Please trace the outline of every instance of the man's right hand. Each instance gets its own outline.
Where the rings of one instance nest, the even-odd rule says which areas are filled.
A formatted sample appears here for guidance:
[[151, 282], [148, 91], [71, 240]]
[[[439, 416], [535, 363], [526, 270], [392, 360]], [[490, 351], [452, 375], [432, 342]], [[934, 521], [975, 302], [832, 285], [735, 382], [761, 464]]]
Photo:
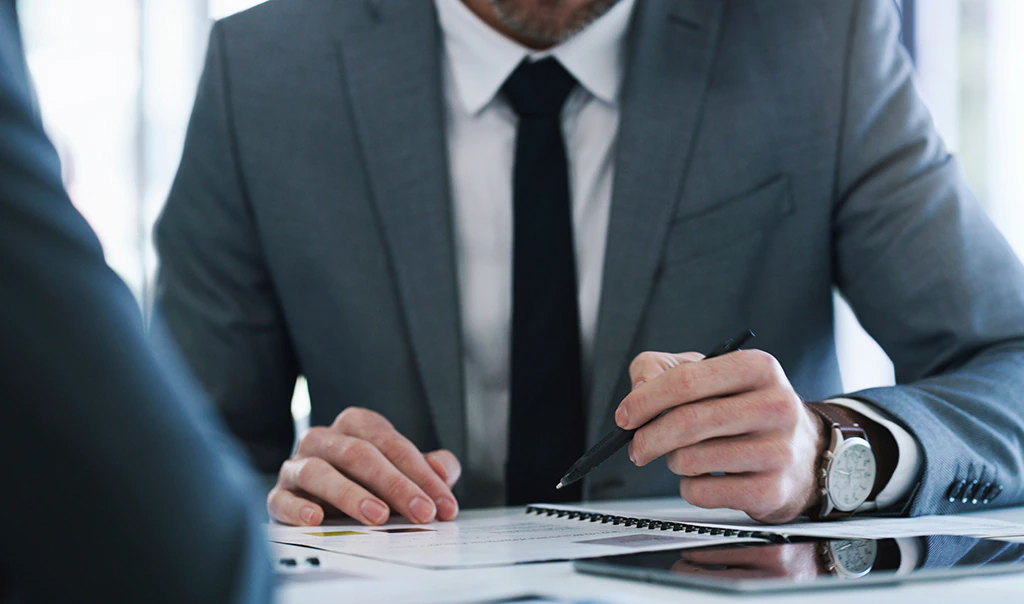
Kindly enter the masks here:
[[455, 455], [445, 449], [422, 454], [411, 441], [397, 432], [390, 422], [378, 413], [362, 408], [350, 407], [341, 413], [330, 427], [314, 427], [301, 439], [294, 455], [282, 465], [276, 485], [268, 497], [267, 510], [274, 520], [285, 524], [318, 526], [329, 512], [338, 511], [368, 525], [378, 525], [387, 521], [393, 509], [414, 523], [453, 520], [458, 512], [458, 505], [451, 489], [461, 475], [461, 466]]

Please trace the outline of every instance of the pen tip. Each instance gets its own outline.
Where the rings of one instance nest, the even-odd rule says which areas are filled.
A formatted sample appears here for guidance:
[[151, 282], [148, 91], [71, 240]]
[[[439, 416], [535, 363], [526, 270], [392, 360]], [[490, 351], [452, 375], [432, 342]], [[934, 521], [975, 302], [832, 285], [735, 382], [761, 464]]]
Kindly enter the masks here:
[[563, 488], [564, 484], [560, 481], [556, 486], [556, 490], [559, 490]]

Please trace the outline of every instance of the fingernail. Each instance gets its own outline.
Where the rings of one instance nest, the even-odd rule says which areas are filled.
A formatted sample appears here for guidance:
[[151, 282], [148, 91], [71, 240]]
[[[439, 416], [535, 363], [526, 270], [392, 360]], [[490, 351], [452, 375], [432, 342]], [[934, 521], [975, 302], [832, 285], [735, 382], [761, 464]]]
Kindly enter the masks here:
[[442, 497], [436, 501], [437, 515], [440, 518], [448, 520], [452, 519], [458, 514], [458, 504], [453, 498], [447, 497]]
[[633, 385], [633, 390], [634, 390], [640, 386], [645, 383], [645, 380], [641, 380], [643, 379], [639, 380]]
[[415, 522], [424, 523], [429, 522], [434, 518], [436, 511], [434, 504], [423, 497], [417, 496], [410, 504], [409, 508]]
[[636, 465], [636, 460], [633, 452], [632, 451], [631, 446], [628, 450], [628, 454], [630, 461]]
[[311, 507], [305, 507], [300, 511], [300, 516], [303, 522], [308, 525], [312, 524], [315, 514], [315, 510]]
[[628, 411], [624, 405], [620, 405], [617, 410], [615, 416], [617, 425], [622, 428], [625, 428], [628, 424]]
[[386, 520], [388, 510], [385, 506], [375, 500], [367, 499], [361, 504], [360, 509], [365, 518], [376, 524], [380, 524]]

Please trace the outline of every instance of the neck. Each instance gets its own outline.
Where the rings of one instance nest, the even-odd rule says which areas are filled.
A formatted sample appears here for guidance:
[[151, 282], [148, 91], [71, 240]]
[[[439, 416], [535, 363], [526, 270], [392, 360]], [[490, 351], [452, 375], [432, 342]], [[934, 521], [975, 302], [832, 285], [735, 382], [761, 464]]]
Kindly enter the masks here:
[[490, 0], [461, 0], [470, 10], [492, 28], [507, 37], [533, 50], [545, 50], [554, 46], [552, 42], [541, 41], [522, 34], [514, 30], [504, 23], [496, 12]]

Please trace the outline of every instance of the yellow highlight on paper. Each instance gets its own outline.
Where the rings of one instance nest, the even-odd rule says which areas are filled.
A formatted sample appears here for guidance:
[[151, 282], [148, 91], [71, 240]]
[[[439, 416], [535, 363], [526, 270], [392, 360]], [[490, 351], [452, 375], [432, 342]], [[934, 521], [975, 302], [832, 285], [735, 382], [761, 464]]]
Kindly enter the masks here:
[[367, 534], [363, 532], [343, 530], [341, 531], [310, 532], [304, 534], [313, 536], [322, 537], [334, 537], [354, 535], [363, 535]]

